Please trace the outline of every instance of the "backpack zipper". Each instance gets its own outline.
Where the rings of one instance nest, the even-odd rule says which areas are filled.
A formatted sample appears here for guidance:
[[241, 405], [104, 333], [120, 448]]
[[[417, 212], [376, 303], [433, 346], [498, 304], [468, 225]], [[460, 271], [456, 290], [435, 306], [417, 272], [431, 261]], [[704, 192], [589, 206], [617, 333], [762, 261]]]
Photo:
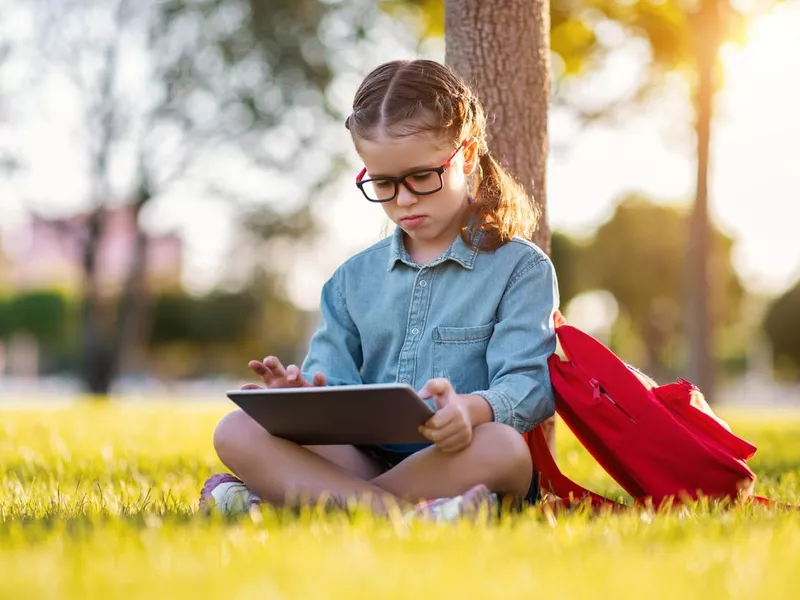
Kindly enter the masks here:
[[600, 383], [597, 379], [591, 378], [589, 383], [592, 388], [592, 398], [595, 403], [599, 403], [603, 396], [609, 401], [624, 415], [630, 420], [635, 423], [635, 419], [615, 401], [610, 396], [602, 387]]

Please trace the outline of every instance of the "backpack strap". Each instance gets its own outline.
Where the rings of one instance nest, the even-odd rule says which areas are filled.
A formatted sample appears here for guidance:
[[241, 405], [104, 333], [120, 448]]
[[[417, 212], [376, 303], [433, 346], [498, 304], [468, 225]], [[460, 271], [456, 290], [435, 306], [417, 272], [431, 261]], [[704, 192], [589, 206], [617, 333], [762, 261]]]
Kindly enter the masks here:
[[588, 499], [593, 507], [597, 508], [601, 507], [626, 508], [626, 505], [595, 493], [581, 486], [563, 474], [554, 459], [548, 445], [541, 426], [537, 426], [526, 434], [528, 444], [535, 469], [540, 473], [540, 484], [545, 494], [549, 494], [569, 506], [582, 504]]
[[800, 506], [796, 506], [772, 500], [765, 497], [753, 495], [751, 498], [752, 503], [756, 505], [765, 506], [772, 509], [796, 510], [800, 510]]

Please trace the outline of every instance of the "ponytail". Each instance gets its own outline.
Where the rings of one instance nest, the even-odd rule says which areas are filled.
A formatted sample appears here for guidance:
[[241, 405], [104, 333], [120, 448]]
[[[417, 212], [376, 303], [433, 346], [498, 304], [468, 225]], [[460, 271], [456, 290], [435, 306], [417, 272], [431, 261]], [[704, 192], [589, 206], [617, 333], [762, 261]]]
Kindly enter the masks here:
[[509, 241], [515, 236], [530, 237], [537, 228], [540, 212], [521, 186], [487, 151], [480, 154], [479, 169], [473, 195], [475, 200], [470, 206], [461, 235], [465, 243], [474, 248], [475, 234], [481, 231], [480, 250], [493, 251]]

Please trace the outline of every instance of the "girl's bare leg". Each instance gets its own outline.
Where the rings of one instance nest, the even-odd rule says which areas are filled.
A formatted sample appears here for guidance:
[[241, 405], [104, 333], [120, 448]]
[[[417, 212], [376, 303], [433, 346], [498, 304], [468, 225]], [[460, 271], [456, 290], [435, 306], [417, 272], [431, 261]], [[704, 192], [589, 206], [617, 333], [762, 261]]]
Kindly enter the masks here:
[[455, 453], [444, 453], [432, 446], [413, 455], [389, 471], [373, 479], [372, 484], [385, 491], [413, 502], [430, 498], [456, 496], [464, 493], [475, 485], [484, 484], [492, 491], [522, 497], [527, 494], [531, 481], [533, 468], [529, 451], [521, 435], [509, 426], [496, 423], [486, 423], [475, 427], [471, 444], [462, 451]]
[[280, 505], [299, 499], [314, 502], [325, 496], [370, 498], [376, 512], [385, 512], [392, 506], [406, 507], [403, 501], [369, 481], [379, 473], [379, 469], [366, 457], [353, 447], [333, 446], [307, 448], [271, 435], [240, 409], [223, 418], [214, 432], [214, 446], [221, 461], [264, 501]]

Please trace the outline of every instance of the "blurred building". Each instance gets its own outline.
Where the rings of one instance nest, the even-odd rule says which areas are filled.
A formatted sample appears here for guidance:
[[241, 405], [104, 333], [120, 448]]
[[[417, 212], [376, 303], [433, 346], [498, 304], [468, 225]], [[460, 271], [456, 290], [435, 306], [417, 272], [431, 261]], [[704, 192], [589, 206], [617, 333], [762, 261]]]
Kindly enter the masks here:
[[[0, 286], [12, 292], [37, 289], [58, 289], [70, 294], [80, 289], [83, 276], [83, 248], [87, 233], [89, 214], [82, 213], [63, 219], [48, 219], [34, 215], [19, 229], [9, 233], [0, 249]], [[98, 247], [98, 281], [102, 295], [114, 295], [122, 289], [134, 256], [137, 229], [132, 206], [121, 206], [107, 209], [107, 222]], [[147, 281], [151, 290], [164, 290], [178, 288], [181, 284], [183, 257], [182, 240], [174, 234], [147, 237]]]

